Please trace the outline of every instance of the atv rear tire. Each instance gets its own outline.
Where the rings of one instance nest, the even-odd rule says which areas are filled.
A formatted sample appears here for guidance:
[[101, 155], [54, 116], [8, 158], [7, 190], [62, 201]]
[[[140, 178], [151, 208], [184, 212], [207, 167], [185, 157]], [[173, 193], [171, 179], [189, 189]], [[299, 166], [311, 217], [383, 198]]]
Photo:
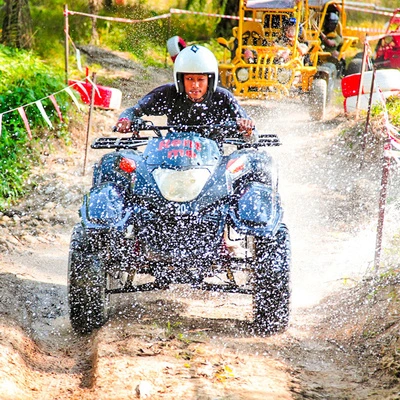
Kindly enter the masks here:
[[256, 263], [254, 267], [254, 283], [253, 302], [254, 322], [257, 333], [263, 335], [276, 333], [287, 328], [289, 321], [289, 313], [290, 293], [289, 280], [291, 253], [289, 232], [285, 225], [282, 223], [274, 239], [260, 238], [255, 238]]
[[327, 102], [327, 82], [323, 79], [314, 79], [313, 81], [311, 90], [309, 94], [309, 112], [310, 116], [313, 120], [322, 121], [325, 117]]
[[84, 237], [83, 230], [78, 224], [74, 229], [71, 240], [70, 247], [68, 267], [68, 293], [70, 320], [73, 330], [79, 333], [90, 333], [95, 329], [100, 327], [104, 324], [108, 317], [109, 296], [106, 292], [107, 285], [106, 272], [103, 264], [99, 256], [95, 254], [88, 253]]

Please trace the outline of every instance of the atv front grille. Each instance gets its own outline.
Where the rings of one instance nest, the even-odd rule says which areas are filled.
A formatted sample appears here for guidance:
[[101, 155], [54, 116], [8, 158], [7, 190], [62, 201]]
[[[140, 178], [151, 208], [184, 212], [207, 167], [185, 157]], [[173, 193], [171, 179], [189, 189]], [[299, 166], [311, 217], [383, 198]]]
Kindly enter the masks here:
[[159, 254], [161, 258], [166, 257], [171, 260], [181, 260], [189, 258], [199, 257], [207, 259], [214, 259], [218, 257], [225, 223], [225, 218], [222, 212], [214, 210], [212, 213], [204, 213], [196, 215], [161, 215], [149, 212], [144, 213], [138, 222], [137, 227], [137, 232], [138, 238], [152, 254]]

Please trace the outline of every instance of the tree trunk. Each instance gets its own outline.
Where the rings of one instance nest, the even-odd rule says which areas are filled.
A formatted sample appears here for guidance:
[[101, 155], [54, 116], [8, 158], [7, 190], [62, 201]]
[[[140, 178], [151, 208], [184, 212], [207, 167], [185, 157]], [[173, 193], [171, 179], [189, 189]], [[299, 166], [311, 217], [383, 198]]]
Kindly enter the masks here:
[[1, 42], [7, 46], [19, 48], [30, 49], [33, 43], [32, 28], [32, 21], [29, 7], [28, 0], [5, 0], [5, 16], [3, 21]]
[[[97, 15], [102, 6], [103, 0], [89, 0], [89, 10], [90, 14], [95, 15]], [[92, 18], [92, 29], [91, 44], [98, 45], [99, 43], [99, 36], [97, 30], [97, 20], [96, 18]]]
[[[238, 25], [238, 21], [233, 19], [222, 18], [216, 29], [216, 33], [221, 36], [228, 37], [232, 35], [232, 28]], [[224, 8], [224, 14], [229, 15], [238, 16], [239, 10], [239, 1], [226, 1]]]

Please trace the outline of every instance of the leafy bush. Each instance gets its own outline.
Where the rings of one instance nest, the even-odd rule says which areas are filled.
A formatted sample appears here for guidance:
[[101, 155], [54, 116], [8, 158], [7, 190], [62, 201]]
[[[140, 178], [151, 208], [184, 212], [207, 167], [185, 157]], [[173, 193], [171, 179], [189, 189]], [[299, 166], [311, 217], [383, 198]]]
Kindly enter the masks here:
[[[30, 52], [8, 48], [0, 45], [0, 63], [2, 67], [0, 71], [0, 114], [2, 114], [2, 126], [0, 140], [0, 208], [4, 207], [24, 193], [26, 178], [28, 177], [31, 164], [37, 160], [37, 148], [41, 141], [50, 136], [65, 137], [64, 124], [60, 123], [58, 115], [52, 103], [47, 97], [52, 94], [56, 93], [65, 87], [64, 79], [59, 71], [50, 67], [35, 56]], [[40, 99], [53, 125], [56, 129], [49, 134], [46, 123], [34, 102]], [[33, 138], [29, 140], [25, 126], [17, 108], [26, 105], [24, 109], [31, 127]], [[55, 96], [63, 115], [66, 115], [68, 94], [61, 92]]]
[[[400, 97], [394, 95], [387, 98], [386, 103], [386, 107], [391, 124], [397, 127], [400, 127]], [[385, 109], [382, 104], [379, 103], [372, 106], [371, 111], [371, 117], [380, 117]]]
[[386, 104], [391, 121], [391, 123], [397, 127], [400, 127], [400, 97], [398, 96], [392, 96], [387, 99], [387, 103]]

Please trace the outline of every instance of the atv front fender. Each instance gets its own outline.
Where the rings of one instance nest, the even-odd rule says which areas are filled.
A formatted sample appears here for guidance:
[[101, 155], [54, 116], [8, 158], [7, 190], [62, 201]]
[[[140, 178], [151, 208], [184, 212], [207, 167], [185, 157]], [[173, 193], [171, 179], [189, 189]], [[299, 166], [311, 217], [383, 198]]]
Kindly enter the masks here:
[[275, 235], [283, 218], [283, 212], [279, 194], [270, 187], [258, 182], [251, 182], [235, 201], [230, 210], [230, 218], [235, 229], [240, 233], [258, 236]]
[[86, 228], [98, 228], [102, 229], [115, 228], [120, 228], [124, 227], [131, 213], [129, 211], [127, 207], [128, 206], [123, 189], [114, 183], [108, 182], [92, 188], [88, 194], [84, 196], [83, 204], [80, 210], [80, 214], [82, 221], [82, 225]]

